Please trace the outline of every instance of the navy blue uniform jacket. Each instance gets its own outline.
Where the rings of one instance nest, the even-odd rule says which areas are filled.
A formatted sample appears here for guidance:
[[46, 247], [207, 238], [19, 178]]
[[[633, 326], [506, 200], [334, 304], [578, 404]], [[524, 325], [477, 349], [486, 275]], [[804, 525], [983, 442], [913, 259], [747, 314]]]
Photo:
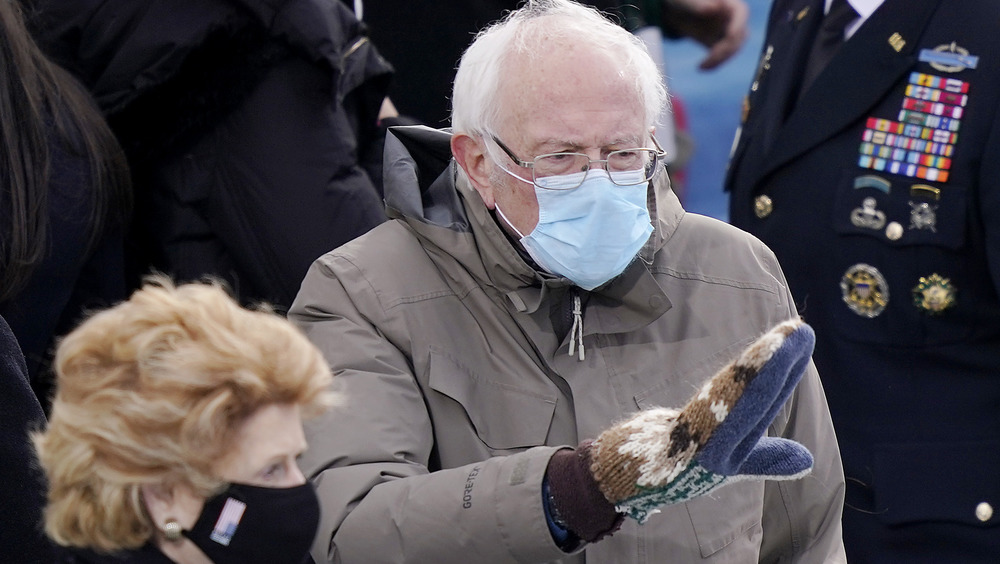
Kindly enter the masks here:
[[795, 103], [802, 63], [822, 13], [821, 0], [777, 0], [773, 6], [760, 64], [744, 108], [744, 120], [727, 173], [731, 222], [761, 238], [777, 255], [800, 311], [817, 332], [815, 359], [826, 390], [842, 450], [848, 487], [844, 520], [849, 562], [1000, 562], [1000, 198], [1000, 1], [887, 0], [840, 50], [807, 92]]

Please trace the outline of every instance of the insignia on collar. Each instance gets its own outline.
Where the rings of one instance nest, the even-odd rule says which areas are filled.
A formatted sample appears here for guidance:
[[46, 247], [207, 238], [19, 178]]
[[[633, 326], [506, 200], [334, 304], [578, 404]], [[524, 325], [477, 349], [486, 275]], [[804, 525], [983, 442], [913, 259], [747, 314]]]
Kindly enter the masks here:
[[768, 195], [759, 195], [754, 200], [754, 212], [756, 216], [761, 219], [767, 218], [773, 211], [773, 201]]
[[897, 53], [901, 51], [906, 44], [906, 40], [897, 32], [895, 32], [889, 37], [888, 42], [889, 44]]

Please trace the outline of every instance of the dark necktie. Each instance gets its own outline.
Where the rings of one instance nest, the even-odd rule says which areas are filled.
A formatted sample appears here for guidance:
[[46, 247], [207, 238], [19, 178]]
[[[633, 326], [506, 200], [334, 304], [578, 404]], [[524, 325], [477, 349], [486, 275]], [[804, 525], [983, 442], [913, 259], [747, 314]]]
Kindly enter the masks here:
[[800, 97], [805, 92], [831, 59], [844, 40], [844, 31], [846, 26], [859, 16], [846, 0], [833, 0], [830, 10], [824, 18], [814, 40], [803, 75]]

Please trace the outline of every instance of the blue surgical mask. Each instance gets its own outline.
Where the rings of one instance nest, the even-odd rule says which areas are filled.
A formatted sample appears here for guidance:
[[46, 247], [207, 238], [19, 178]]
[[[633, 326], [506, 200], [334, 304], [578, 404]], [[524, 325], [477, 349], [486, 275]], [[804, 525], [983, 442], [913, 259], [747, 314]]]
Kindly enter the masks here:
[[[636, 256], [653, 231], [646, 203], [647, 183], [642, 181], [644, 170], [614, 174], [622, 184], [639, 180], [638, 184], [623, 186], [613, 183], [606, 171], [594, 169], [589, 171], [543, 179], [553, 190], [535, 186], [539, 217], [536, 227], [526, 236], [517, 231], [521, 243], [536, 263], [548, 272], [567, 278], [583, 289], [590, 290], [602, 285], [623, 272]], [[582, 183], [576, 189], [560, 190], [558, 185], [577, 185], [582, 175], [586, 175]], [[507, 223], [513, 227], [497, 205], [497, 210]], [[510, 176], [527, 181], [504, 169]]]

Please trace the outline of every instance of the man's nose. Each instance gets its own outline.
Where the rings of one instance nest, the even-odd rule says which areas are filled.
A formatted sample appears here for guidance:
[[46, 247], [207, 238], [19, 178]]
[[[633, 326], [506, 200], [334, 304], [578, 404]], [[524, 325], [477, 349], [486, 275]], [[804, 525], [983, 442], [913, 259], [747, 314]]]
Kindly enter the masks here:
[[605, 169], [605, 163], [599, 150], [593, 150], [591, 151], [587, 151], [583, 153], [590, 159], [587, 169], [590, 170], [594, 169], [603, 170]]

